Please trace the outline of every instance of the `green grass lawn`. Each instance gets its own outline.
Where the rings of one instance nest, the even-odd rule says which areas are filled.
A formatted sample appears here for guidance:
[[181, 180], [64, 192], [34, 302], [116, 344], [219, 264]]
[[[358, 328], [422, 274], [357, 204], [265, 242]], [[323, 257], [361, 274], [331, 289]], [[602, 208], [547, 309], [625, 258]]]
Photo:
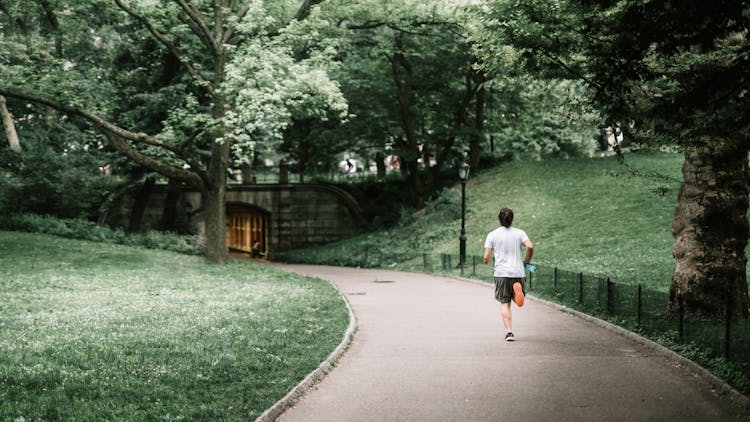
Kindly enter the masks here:
[[[681, 178], [682, 155], [666, 153], [631, 153], [626, 155], [627, 167], [618, 163], [615, 157], [600, 157], [534, 162], [515, 162], [473, 174], [466, 187], [467, 205], [467, 255], [482, 256], [486, 234], [498, 226], [497, 215], [500, 208], [509, 206], [515, 213], [514, 226], [524, 229], [535, 244], [534, 262], [540, 265], [605, 277], [620, 283], [639, 284], [666, 292], [674, 264], [671, 251], [674, 240], [670, 232]], [[400, 225], [391, 229], [367, 234], [333, 244], [285, 255], [288, 260], [356, 266], [361, 264], [409, 270], [421, 270], [424, 254], [452, 253], [455, 266], [459, 247], [460, 221], [460, 184], [428, 205], [426, 209], [411, 215], [406, 212]], [[440, 265], [439, 258], [432, 256], [433, 265]], [[491, 269], [485, 266], [482, 270], [489, 277]]]
[[[501, 207], [514, 209], [514, 226], [524, 229], [535, 244], [534, 261], [539, 264], [611, 278], [617, 282], [640, 284], [666, 290], [674, 264], [671, 251], [674, 240], [670, 233], [681, 175], [682, 156], [677, 154], [639, 154], [626, 155], [627, 164], [639, 172], [635, 174], [616, 162], [616, 157], [561, 160], [527, 163], [517, 162], [485, 172], [470, 181], [467, 187], [468, 214], [467, 219], [467, 254], [482, 255], [485, 235], [498, 226], [497, 214]], [[458, 241], [450, 238], [438, 246], [438, 252], [455, 253]], [[666, 179], [643, 176], [655, 172], [670, 177]]]
[[285, 394], [324, 359], [341, 340], [349, 320], [344, 302], [334, 288], [325, 282], [284, 273], [268, 267], [238, 260], [222, 265], [208, 265], [203, 258], [169, 252], [65, 239], [52, 236], [0, 231], [0, 420], [173, 420], [252, 420]]

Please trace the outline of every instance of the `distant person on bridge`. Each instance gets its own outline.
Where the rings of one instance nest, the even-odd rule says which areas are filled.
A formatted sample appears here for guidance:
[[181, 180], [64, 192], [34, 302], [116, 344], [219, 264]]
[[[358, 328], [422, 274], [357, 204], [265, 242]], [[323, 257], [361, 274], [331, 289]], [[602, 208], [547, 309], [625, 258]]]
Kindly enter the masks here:
[[[495, 284], [495, 298], [501, 303], [501, 317], [506, 331], [505, 341], [514, 341], [514, 336], [512, 328], [511, 300], [515, 301], [519, 307], [523, 305], [525, 292], [525, 277], [524, 264], [529, 264], [533, 254], [533, 245], [526, 233], [520, 229], [511, 227], [513, 219], [513, 211], [508, 208], [502, 208], [498, 215], [500, 226], [488, 234], [485, 243], [484, 265], [490, 263], [490, 258], [494, 255], [494, 271], [493, 276]], [[526, 249], [525, 258], [521, 259], [523, 245]]]

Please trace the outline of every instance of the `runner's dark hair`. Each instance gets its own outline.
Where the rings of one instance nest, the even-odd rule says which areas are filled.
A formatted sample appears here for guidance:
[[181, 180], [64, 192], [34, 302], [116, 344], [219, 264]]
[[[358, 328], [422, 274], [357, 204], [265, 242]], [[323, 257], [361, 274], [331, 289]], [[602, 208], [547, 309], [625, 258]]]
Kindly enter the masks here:
[[508, 208], [504, 208], [499, 211], [498, 217], [500, 224], [505, 227], [509, 227], [512, 225], [513, 217], [513, 211]]

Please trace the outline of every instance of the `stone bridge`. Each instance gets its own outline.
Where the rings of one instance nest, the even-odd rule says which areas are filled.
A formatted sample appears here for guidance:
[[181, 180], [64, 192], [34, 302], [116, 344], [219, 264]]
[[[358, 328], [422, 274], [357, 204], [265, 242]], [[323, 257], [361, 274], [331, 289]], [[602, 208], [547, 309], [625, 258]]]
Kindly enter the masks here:
[[[338, 187], [322, 184], [251, 184], [247, 185], [228, 185], [226, 197], [227, 217], [227, 238], [230, 250], [263, 257], [272, 256], [276, 253], [338, 240], [359, 233], [367, 224], [363, 219], [360, 206], [352, 196]], [[165, 185], [156, 185], [151, 188], [145, 202], [140, 228], [191, 227], [193, 231], [203, 232], [201, 195], [195, 191], [172, 189]], [[127, 227], [138, 194], [125, 197], [118, 212], [110, 220], [112, 224]]]

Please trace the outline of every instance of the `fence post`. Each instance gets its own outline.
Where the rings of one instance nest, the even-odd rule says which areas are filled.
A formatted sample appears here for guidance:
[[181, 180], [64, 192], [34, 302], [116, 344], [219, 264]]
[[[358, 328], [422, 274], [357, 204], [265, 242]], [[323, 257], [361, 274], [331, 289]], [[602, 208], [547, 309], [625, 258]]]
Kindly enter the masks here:
[[441, 260], [442, 270], [445, 270], [446, 266], [446, 254], [441, 254]]
[[528, 290], [530, 291], [532, 287], [532, 283], [533, 273], [529, 272], [528, 286]]
[[423, 254], [423, 267], [426, 271], [428, 268], [428, 256], [425, 252], [425, 254]]
[[579, 304], [583, 304], [583, 274], [581, 271], [579, 274]]
[[447, 268], [449, 272], [453, 267], [452, 266], [452, 264], [451, 255], [449, 254], [446, 255], [447, 261]]
[[368, 260], [369, 249], [369, 245], [367, 245], [365, 246], [364, 255], [364, 260], [362, 264], [361, 265], [362, 267], [366, 267], [366, 264]]
[[727, 296], [726, 306], [725, 327], [725, 339], [724, 356], [728, 359], [730, 355], [731, 339], [731, 331], [732, 309], [732, 297], [731, 284], [728, 289]]
[[476, 256], [473, 255], [472, 258], [472, 262], [473, 266], [472, 275], [476, 276]]
[[639, 284], [637, 287], [637, 326], [641, 327], [642, 299], [642, 286]]
[[554, 291], [556, 295], [558, 291], [558, 268], [556, 267], [554, 267]]
[[681, 296], [678, 300], [678, 333], [680, 341], [683, 341], [684, 337], [684, 301], [682, 297]]
[[607, 312], [610, 317], [613, 316], [614, 312], [614, 286], [610, 279], [611, 278], [607, 278]]

